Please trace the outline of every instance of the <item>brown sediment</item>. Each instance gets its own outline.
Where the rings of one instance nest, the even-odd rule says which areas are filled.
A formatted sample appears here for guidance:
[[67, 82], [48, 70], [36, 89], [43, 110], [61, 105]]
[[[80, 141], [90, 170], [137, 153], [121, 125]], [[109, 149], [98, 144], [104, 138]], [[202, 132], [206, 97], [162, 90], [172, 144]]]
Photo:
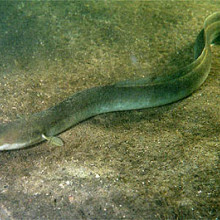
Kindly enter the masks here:
[[[169, 106], [138, 111], [105, 114], [89, 120], [62, 134], [62, 138], [67, 140], [64, 148], [55, 148], [43, 144], [37, 147], [17, 152], [6, 152], [0, 154], [0, 202], [9, 209], [15, 219], [28, 218], [38, 216], [42, 218], [86, 218], [92, 215], [98, 218], [116, 218], [131, 217], [143, 219], [164, 218], [216, 218], [218, 208], [217, 204], [219, 179], [218, 174], [219, 122], [219, 67], [218, 47], [212, 48], [214, 53], [211, 72], [204, 86], [187, 99]], [[139, 78], [142, 74], [143, 69], [148, 72], [164, 74], [164, 67], [176, 69], [185, 64], [186, 60], [190, 62], [192, 43], [202, 26], [204, 19], [218, 8], [217, 3], [206, 1], [198, 3], [194, 2], [170, 2], [158, 1], [154, 3], [145, 2], [146, 10], [142, 7], [143, 13], [137, 9], [141, 5], [135, 6], [139, 17], [129, 23], [128, 29], [132, 32], [139, 24], [141, 35], [146, 28], [145, 39], [139, 39], [132, 45], [132, 38], [130, 33], [126, 32], [125, 45], [115, 44], [111, 46], [102, 45], [97, 47], [97, 53], [85, 53], [80, 51], [84, 47], [91, 51], [88, 42], [92, 39], [80, 38], [81, 49], [73, 45], [77, 61], [65, 49], [65, 44], [61, 45], [65, 53], [59, 53], [66, 59], [48, 60], [46, 51], [44, 59], [36, 58], [27, 69], [11, 69], [14, 74], [1, 79], [1, 120], [12, 120], [22, 114], [29, 114], [45, 109], [77, 91], [94, 86], [110, 83], [127, 78]], [[137, 56], [142, 68], [141, 71], [128, 65], [127, 54], [130, 50]], [[37, 6], [25, 7], [27, 16], [36, 11]], [[126, 13], [120, 13], [124, 19], [132, 17], [125, 4]], [[51, 6], [47, 10], [56, 15], [56, 10], [51, 11]], [[84, 9], [92, 10], [89, 3]], [[87, 25], [90, 20], [85, 19], [83, 24]], [[97, 29], [89, 35], [96, 36]], [[130, 4], [132, 13], [136, 12]], [[121, 25], [121, 30], [128, 30]], [[40, 16], [41, 20], [48, 18]], [[148, 36], [152, 36], [147, 43]], [[26, 59], [24, 52], [22, 59]], [[75, 9], [71, 4], [71, 10]], [[61, 23], [62, 17], [58, 17]]]

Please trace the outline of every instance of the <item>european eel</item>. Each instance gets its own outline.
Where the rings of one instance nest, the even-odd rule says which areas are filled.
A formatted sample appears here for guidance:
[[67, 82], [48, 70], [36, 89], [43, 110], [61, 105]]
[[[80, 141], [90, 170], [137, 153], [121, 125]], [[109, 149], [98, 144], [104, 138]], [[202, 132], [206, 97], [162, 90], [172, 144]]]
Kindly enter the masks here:
[[34, 114], [28, 117], [0, 125], [0, 150], [10, 150], [23, 148], [40, 143], [46, 139], [58, 145], [63, 145], [62, 141], [55, 136], [66, 130], [76, 124], [84, 120], [96, 115], [108, 112], [147, 108], [159, 106], [178, 101], [188, 96], [202, 85], [209, 73], [211, 65], [211, 53], [210, 44], [215, 43], [220, 44], [220, 12], [217, 12], [206, 18], [203, 28], [196, 38], [194, 49], [194, 61], [176, 72], [163, 77], [151, 78], [147, 77], [139, 80], [134, 81], [128, 80], [119, 82], [113, 85], [102, 86], [92, 88], [76, 93], [60, 103], [46, 110]]

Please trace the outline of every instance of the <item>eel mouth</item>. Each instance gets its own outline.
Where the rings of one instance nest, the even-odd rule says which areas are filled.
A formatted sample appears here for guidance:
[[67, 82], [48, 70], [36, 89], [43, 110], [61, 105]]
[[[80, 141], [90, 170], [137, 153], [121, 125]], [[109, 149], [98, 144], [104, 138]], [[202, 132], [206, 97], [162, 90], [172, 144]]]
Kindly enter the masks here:
[[7, 143], [3, 143], [5, 144], [0, 145], [0, 151], [8, 150], [19, 149], [24, 147], [28, 144], [26, 143], [15, 143], [11, 144]]

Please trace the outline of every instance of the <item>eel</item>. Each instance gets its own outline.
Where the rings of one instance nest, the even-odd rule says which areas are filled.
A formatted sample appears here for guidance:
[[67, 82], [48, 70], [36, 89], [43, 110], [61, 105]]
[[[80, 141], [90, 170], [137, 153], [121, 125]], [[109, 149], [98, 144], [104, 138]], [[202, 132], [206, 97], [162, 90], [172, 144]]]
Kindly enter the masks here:
[[34, 114], [28, 117], [20, 119], [4, 124], [0, 124], [0, 151], [18, 149], [37, 144], [45, 140], [47, 140], [62, 147], [63, 143], [56, 135], [61, 133], [80, 122], [93, 116], [104, 113], [116, 111], [120, 111], [146, 108], [159, 106], [175, 102], [188, 96], [201, 86], [206, 79], [209, 73], [211, 65], [211, 52], [210, 45], [214, 43], [220, 44], [220, 11], [206, 17], [203, 28], [198, 35], [195, 41], [194, 52], [194, 58], [193, 62], [175, 72], [165, 76], [155, 77], [147, 77], [136, 81], [128, 80], [122, 81], [112, 85], [94, 87], [74, 94], [58, 104], [48, 109]]

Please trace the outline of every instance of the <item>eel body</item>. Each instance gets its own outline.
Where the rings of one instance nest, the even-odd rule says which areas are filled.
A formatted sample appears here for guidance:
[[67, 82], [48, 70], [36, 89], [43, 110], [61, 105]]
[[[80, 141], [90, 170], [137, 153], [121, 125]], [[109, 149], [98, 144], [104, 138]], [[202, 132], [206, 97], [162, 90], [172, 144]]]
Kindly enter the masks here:
[[25, 118], [10, 122], [10, 123], [0, 125], [0, 150], [9, 150], [22, 148], [39, 143], [45, 140], [45, 137], [52, 137], [66, 130], [76, 124], [86, 119], [99, 114], [108, 112], [129, 110], [160, 106], [177, 101], [187, 96], [200, 87], [207, 77], [210, 70], [211, 62], [211, 54], [210, 45], [213, 43], [220, 43], [220, 12], [216, 12], [205, 19], [204, 25], [195, 42], [194, 51], [194, 61], [178, 71], [167, 76], [154, 78], [144, 78], [140, 80], [132, 81], [125, 81], [119, 82], [113, 85], [96, 87], [79, 92], [68, 98], [62, 102], [48, 109]]

